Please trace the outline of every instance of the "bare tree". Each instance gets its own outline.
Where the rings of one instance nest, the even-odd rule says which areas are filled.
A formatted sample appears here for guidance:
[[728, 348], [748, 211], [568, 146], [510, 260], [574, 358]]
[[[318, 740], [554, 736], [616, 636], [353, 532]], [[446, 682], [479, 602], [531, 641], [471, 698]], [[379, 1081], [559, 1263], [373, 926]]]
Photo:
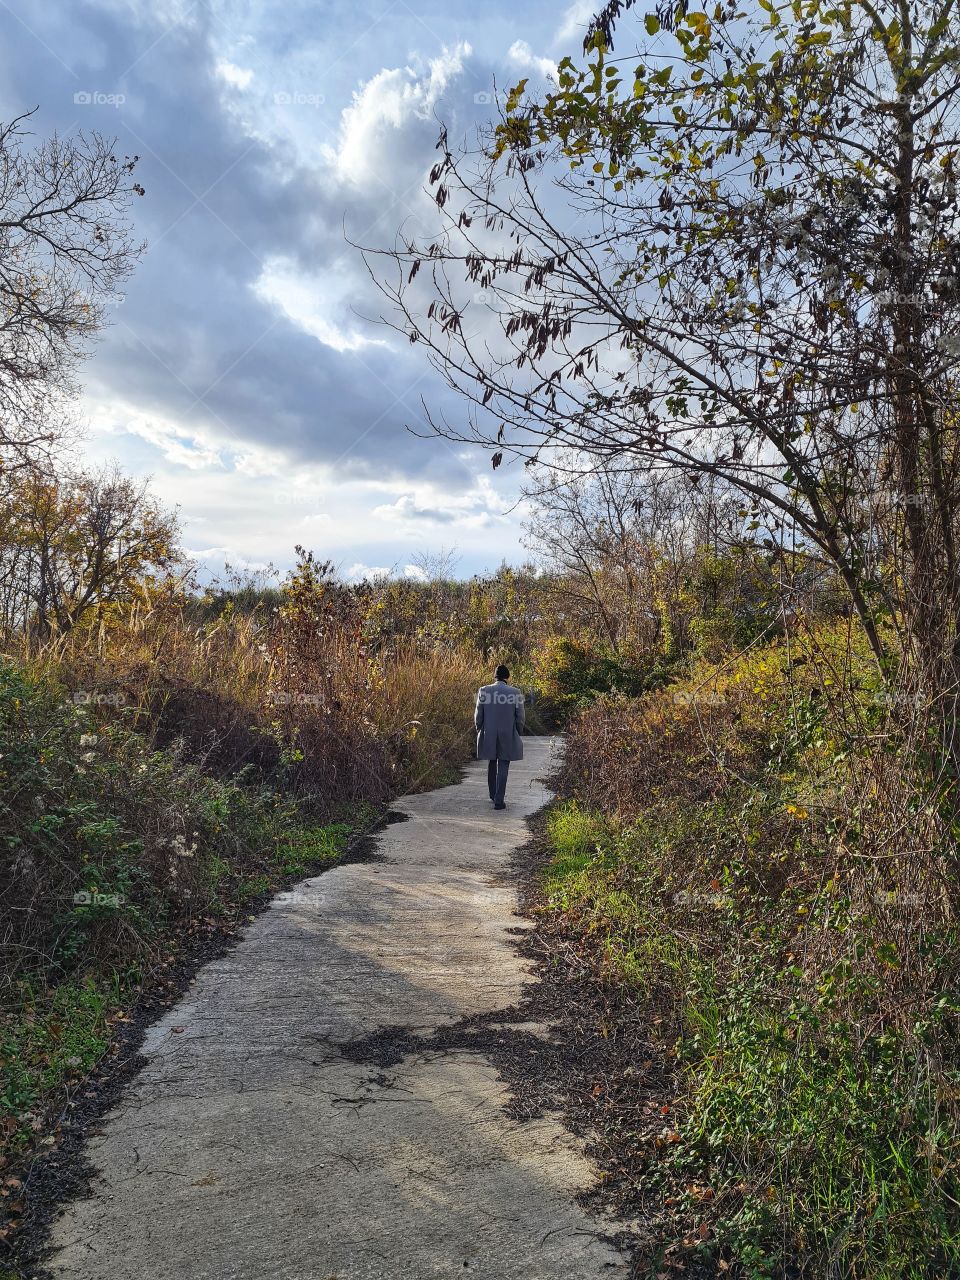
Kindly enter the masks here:
[[435, 551], [420, 550], [411, 555], [411, 565], [428, 582], [441, 582], [453, 579], [456, 575], [456, 570], [461, 558], [456, 547], [447, 548], [442, 546]]
[[704, 588], [708, 568], [722, 561], [728, 581], [724, 593], [733, 607], [746, 605], [751, 588], [761, 581], [767, 595], [772, 584], [768, 558], [752, 540], [740, 538], [736, 495], [684, 475], [622, 471], [603, 466], [591, 474], [568, 479], [545, 468], [534, 468], [534, 480], [524, 491], [533, 513], [526, 527], [528, 544], [553, 571], [544, 581], [544, 590], [563, 601], [567, 616], [577, 618], [617, 655], [684, 652], [692, 643], [691, 629], [698, 604], [720, 607], [717, 590], [708, 602]]
[[142, 250], [132, 240], [126, 213], [132, 196], [145, 193], [133, 175], [138, 156], [118, 158], [111, 142], [98, 134], [51, 138], [32, 145], [25, 124], [31, 113], [0, 125], [0, 466], [23, 465], [33, 452], [56, 441], [67, 420], [66, 403], [75, 391], [75, 369], [90, 340], [103, 325], [107, 307]]
[[526, 526], [528, 546], [555, 571], [550, 580], [553, 592], [564, 600], [566, 613], [583, 618], [604, 640], [615, 654], [631, 642], [655, 649], [660, 639], [660, 617], [655, 609], [653, 581], [663, 542], [679, 534], [670, 517], [678, 514], [667, 496], [668, 480], [658, 477], [654, 483], [637, 474], [600, 469], [592, 475], [559, 481], [548, 469], [537, 469], [534, 482], [525, 488], [525, 497], [534, 510]]

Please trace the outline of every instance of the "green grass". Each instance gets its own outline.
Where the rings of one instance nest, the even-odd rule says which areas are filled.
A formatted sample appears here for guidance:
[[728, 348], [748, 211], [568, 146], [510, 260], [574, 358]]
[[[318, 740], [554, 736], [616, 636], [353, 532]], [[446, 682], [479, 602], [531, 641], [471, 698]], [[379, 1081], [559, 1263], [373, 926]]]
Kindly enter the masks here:
[[357, 828], [349, 822], [334, 822], [326, 825], [297, 829], [285, 836], [279, 846], [275, 856], [278, 869], [285, 876], [300, 874], [314, 868], [316, 864], [335, 860], [345, 851], [349, 838]]
[[548, 818], [548, 831], [554, 853], [553, 859], [546, 873], [546, 888], [552, 903], [565, 909], [580, 899], [590, 883], [588, 871], [595, 859], [602, 856], [602, 849], [610, 827], [600, 816], [583, 810], [574, 804], [565, 806], [554, 808]]
[[66, 1085], [81, 1079], [94, 1067], [107, 1048], [110, 1033], [109, 1018], [122, 1004], [123, 990], [119, 982], [89, 978], [81, 982], [66, 982], [52, 989], [36, 989], [25, 983], [11, 995], [11, 1008], [0, 1021], [0, 1121], [8, 1121], [5, 1145], [9, 1152], [16, 1152], [28, 1146], [50, 1100], [58, 1096]]
[[[752, 810], [738, 826], [738, 806], [727, 801], [689, 806], [674, 801], [627, 827], [569, 802], [554, 808], [547, 821], [553, 856], [544, 878], [548, 900], [596, 943], [608, 971], [643, 995], [650, 1014], [672, 1029], [681, 1091], [676, 1123], [681, 1139], [658, 1154], [659, 1166], [681, 1185], [693, 1169], [710, 1171], [711, 1238], [696, 1249], [734, 1259], [749, 1280], [779, 1277], [790, 1264], [817, 1280], [924, 1280], [935, 1274], [960, 1274], [960, 1228], [956, 1108], [943, 1095], [943, 1059], [957, 1063], [950, 1026], [951, 1004], [909, 1036], [870, 1023], [871, 985], [842, 958], [811, 987], [801, 966], [783, 960], [796, 921], [796, 898], [788, 895], [761, 915], [738, 898], [738, 887], [755, 876], [759, 850], [775, 851]], [[703, 885], [723, 884], [723, 895], [689, 911], [676, 911], [677, 853], [691, 848], [701, 860]], [[951, 955], [957, 940], [945, 937], [933, 953]], [[703, 1221], [704, 1206], [690, 1202], [690, 1213]], [[854, 955], [866, 939], [849, 938]]]

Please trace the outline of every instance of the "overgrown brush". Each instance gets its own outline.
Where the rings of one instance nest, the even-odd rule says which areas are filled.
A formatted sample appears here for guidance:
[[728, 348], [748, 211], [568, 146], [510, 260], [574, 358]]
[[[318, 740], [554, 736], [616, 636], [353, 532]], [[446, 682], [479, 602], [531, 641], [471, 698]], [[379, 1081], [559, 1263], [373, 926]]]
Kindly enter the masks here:
[[42, 646], [25, 642], [0, 664], [0, 1149], [21, 1153], [45, 1126], [49, 1107], [97, 1061], [108, 1041], [112, 1022], [185, 939], [240, 917], [248, 902], [336, 857], [350, 833], [372, 825], [392, 796], [450, 781], [472, 746], [471, 711], [482, 672], [478, 652], [438, 637], [380, 635], [366, 595], [335, 584], [328, 569], [305, 554], [281, 591], [239, 610], [229, 598], [210, 610], [178, 582], [143, 583], [135, 601], [104, 607]]
[[952, 833], [925, 782], [916, 751], [863, 651], [836, 626], [751, 651], [725, 664], [698, 665], [684, 681], [638, 700], [605, 701], [582, 713], [569, 734], [564, 781], [574, 805], [557, 811], [551, 829], [557, 855], [549, 887], [555, 904], [595, 937], [612, 972], [645, 992], [680, 1066], [680, 1119], [664, 1125], [657, 1156], [674, 1196], [681, 1185], [686, 1238], [746, 1276], [862, 1277], [877, 1280], [952, 1274], [960, 1269], [960, 959]]
[[63, 690], [66, 697], [96, 708], [100, 719], [120, 719], [159, 747], [175, 747], [222, 778], [243, 770], [260, 784], [278, 787], [319, 816], [330, 816], [342, 805], [364, 801], [383, 804], [394, 794], [426, 787], [449, 775], [469, 751], [472, 699], [485, 671], [479, 654], [467, 645], [379, 635], [375, 605], [365, 594], [346, 591], [330, 577], [330, 567], [305, 554], [274, 603], [238, 611], [228, 599], [217, 613], [199, 618], [195, 599], [172, 581], [150, 590], [129, 609], [104, 611], [87, 626], [75, 628], [29, 660], [30, 669]]
[[293, 804], [274, 793], [243, 785], [242, 775], [226, 783], [174, 751], [154, 751], [143, 737], [125, 726], [121, 715], [105, 720], [89, 705], [65, 700], [55, 688], [32, 680], [20, 670], [0, 667], [0, 752], [4, 786], [0, 817], [3, 875], [4, 977], [16, 979], [40, 971], [52, 980], [93, 964], [121, 965], [132, 955], [145, 956], [165, 920], [208, 911], [216, 900], [218, 877], [226, 867], [236, 877], [262, 864], [262, 850], [293, 817]]

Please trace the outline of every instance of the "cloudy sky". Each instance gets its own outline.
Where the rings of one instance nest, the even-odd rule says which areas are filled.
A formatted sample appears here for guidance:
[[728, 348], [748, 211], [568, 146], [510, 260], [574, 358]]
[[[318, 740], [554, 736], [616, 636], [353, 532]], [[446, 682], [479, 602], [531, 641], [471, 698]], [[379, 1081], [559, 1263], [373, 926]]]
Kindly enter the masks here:
[[150, 476], [161, 499], [180, 508], [186, 544], [205, 564], [286, 565], [300, 542], [356, 577], [365, 567], [404, 570], [417, 554], [456, 546], [463, 575], [523, 558], [516, 470], [491, 471], [488, 455], [439, 440], [419, 440], [404, 429], [421, 421], [420, 396], [455, 419], [464, 416], [417, 349], [368, 319], [383, 308], [348, 240], [391, 245], [401, 224], [429, 211], [423, 189], [441, 118], [455, 137], [477, 128], [490, 115], [490, 91], [539, 74], [578, 47], [591, 5], [462, 0], [45, 0], [0, 0], [0, 106], [4, 119], [36, 107], [32, 128], [38, 134], [94, 129], [116, 138], [120, 151], [141, 156], [137, 174], [148, 194], [135, 204], [136, 229], [148, 248], [84, 372], [85, 454], [94, 466], [116, 458], [127, 471]]

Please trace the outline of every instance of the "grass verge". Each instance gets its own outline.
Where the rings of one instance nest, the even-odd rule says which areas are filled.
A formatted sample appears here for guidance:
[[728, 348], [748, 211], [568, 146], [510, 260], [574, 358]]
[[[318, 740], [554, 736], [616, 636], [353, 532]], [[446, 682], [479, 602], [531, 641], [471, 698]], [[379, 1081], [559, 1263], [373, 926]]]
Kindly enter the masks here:
[[[585, 943], [607, 981], [632, 991], [674, 1072], [676, 1097], [663, 1099], [663, 1127], [652, 1134], [644, 1117], [635, 1141], [653, 1149], [641, 1176], [663, 1199], [646, 1252], [651, 1269], [693, 1265], [755, 1280], [800, 1276], [905, 1280], [960, 1274], [956, 1113], [955, 1000], [949, 994], [950, 963], [958, 942], [950, 930], [930, 934], [925, 1009], [907, 1029], [875, 1016], [877, 981], [854, 962], [859, 951], [880, 946], [832, 895], [783, 884], [778, 898], [758, 894], [749, 833], [770, 823], [775, 804], [757, 814], [724, 801], [683, 805], [675, 799], [627, 823], [568, 802], [553, 808], [547, 826], [552, 858], [543, 875], [547, 907], [562, 919], [567, 935]], [[799, 944], [809, 937], [805, 919], [832, 912], [847, 946], [814, 973]], [[685, 840], [700, 850], [700, 878], [680, 884], [678, 851]], [[764, 861], [777, 860], [768, 824]]]

